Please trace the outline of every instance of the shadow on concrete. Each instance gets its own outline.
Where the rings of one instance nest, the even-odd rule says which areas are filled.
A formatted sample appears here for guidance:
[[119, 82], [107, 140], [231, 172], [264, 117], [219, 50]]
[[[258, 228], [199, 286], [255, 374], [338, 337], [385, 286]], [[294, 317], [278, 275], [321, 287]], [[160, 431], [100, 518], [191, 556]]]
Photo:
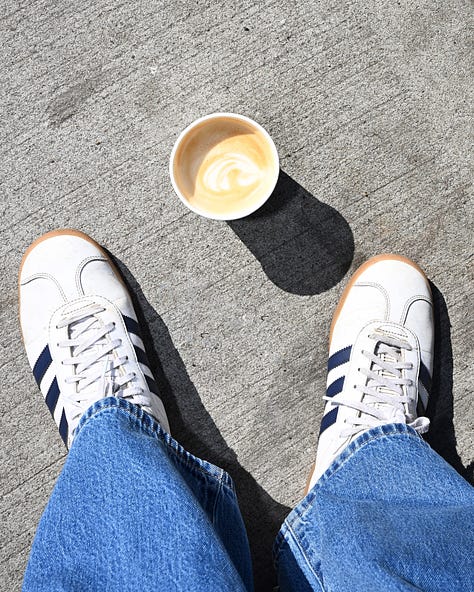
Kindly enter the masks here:
[[324, 292], [336, 285], [344, 276], [350, 267], [354, 252], [354, 243], [353, 234], [349, 225], [342, 215], [333, 208], [315, 198], [284, 172], [280, 170], [280, 176], [273, 194], [263, 207], [249, 217], [228, 222], [230, 227], [260, 262], [265, 273], [272, 282], [287, 292], [300, 295], [312, 295]]
[[112, 254], [108, 253], [119, 269], [131, 293], [138, 319], [142, 329], [142, 335], [152, 371], [154, 375], [169, 418], [173, 436], [191, 453], [223, 468], [231, 475], [235, 482], [240, 506], [248, 534], [254, 569], [255, 587], [257, 592], [270, 592], [276, 584], [276, 576], [274, 572], [272, 560], [272, 545], [280, 526], [290, 509], [274, 500], [239, 463], [235, 452], [229, 448], [214, 422], [206, 410], [163, 321], [147, 300], [138, 283], [125, 265]]
[[435, 344], [432, 386], [427, 412], [431, 422], [430, 430], [425, 438], [432, 448], [450, 464], [467, 480], [474, 485], [474, 463], [464, 467], [457, 452], [453, 420], [453, 360], [450, 331], [451, 325], [445, 300], [442, 294], [434, 284], [430, 281], [434, 304], [435, 336]]

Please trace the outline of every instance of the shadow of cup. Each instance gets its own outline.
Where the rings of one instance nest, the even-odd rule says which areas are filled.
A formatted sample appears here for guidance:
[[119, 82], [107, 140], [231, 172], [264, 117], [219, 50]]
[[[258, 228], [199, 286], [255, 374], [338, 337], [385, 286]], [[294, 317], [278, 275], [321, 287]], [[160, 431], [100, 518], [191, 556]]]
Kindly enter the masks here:
[[321, 293], [333, 287], [342, 279], [350, 267], [354, 252], [354, 240], [350, 226], [344, 218], [337, 210], [315, 198], [282, 170], [272, 197], [255, 213], [245, 218], [226, 222], [258, 260], [269, 279], [280, 288], [290, 293], [301, 295], [312, 295]]

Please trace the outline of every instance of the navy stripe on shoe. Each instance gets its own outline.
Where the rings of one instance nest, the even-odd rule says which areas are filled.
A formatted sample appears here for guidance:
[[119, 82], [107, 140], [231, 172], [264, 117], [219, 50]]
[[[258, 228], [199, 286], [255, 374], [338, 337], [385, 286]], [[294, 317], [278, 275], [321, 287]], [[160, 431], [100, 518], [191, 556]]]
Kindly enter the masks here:
[[352, 346], [347, 347], [342, 349], [334, 353], [333, 355], [329, 357], [328, 362], [328, 371], [329, 371], [349, 361], [351, 352]]
[[150, 391], [158, 396], [159, 396], [158, 389], [158, 387], [154, 379], [144, 374], [148, 387]]
[[[123, 315], [124, 320], [127, 331], [137, 336], [142, 340], [139, 324], [133, 319], [127, 316]], [[140, 347], [134, 344], [133, 345], [138, 362], [148, 367], [149, 367], [149, 364], [146, 352]]]
[[421, 361], [420, 364], [419, 378], [426, 390], [428, 394], [430, 394], [432, 382], [432, 380], [429, 372], [425, 365]]
[[330, 411], [325, 415], [323, 417], [321, 423], [319, 435], [320, 434], [336, 422], [339, 407], [337, 406]]
[[138, 322], [131, 318], [125, 315], [123, 315], [123, 317], [127, 331], [136, 335], [141, 338], [141, 331]]
[[60, 421], [59, 428], [59, 432], [62, 439], [65, 445], [67, 446], [68, 434], [68, 425], [64, 409], [63, 409]]
[[343, 388], [345, 377], [343, 376], [331, 383], [327, 389], [326, 394], [329, 397], [333, 397], [341, 392]]
[[46, 404], [51, 414], [54, 418], [54, 412], [56, 407], [60, 392], [56, 376], [54, 379], [49, 389], [45, 399]]
[[[137, 321], [125, 315], [123, 315], [124, 320], [127, 331], [137, 336], [142, 339], [140, 327]], [[145, 351], [140, 347], [132, 343], [137, 359], [137, 361], [144, 366], [150, 371], [149, 363], [147, 355]], [[144, 376], [146, 380], [149, 390], [153, 393], [159, 396], [158, 388], [155, 380], [144, 373]]]
[[37, 360], [33, 368], [33, 373], [36, 381], [39, 386], [45, 374], [49, 367], [52, 362], [50, 351], [48, 345], [46, 345]]
[[149, 365], [148, 359], [145, 351], [141, 348], [135, 345], [133, 345], [138, 362], [148, 367]]
[[426, 411], [426, 410], [421, 399], [422, 398], [418, 398], [417, 405], [417, 416], [419, 417], [425, 415]]

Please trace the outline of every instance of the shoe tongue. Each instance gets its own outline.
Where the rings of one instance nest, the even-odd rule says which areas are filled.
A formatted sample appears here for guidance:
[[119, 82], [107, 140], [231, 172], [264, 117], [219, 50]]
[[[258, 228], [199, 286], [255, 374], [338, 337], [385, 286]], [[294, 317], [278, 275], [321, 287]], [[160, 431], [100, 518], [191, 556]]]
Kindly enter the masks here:
[[[400, 357], [397, 352], [394, 348], [388, 346], [382, 342], [379, 342], [375, 349], [375, 353], [382, 361], [390, 364], [394, 364], [399, 362]], [[384, 368], [379, 368], [375, 363], [373, 370], [381, 377], [386, 377], [391, 379], [398, 378], [398, 376], [392, 372]], [[379, 391], [389, 393], [394, 391], [385, 387], [379, 386], [378, 389]], [[375, 383], [372, 379], [370, 382]]]
[[[400, 362], [400, 353], [398, 349], [379, 341], [376, 346], [374, 352], [377, 357], [383, 362], [394, 364]], [[367, 385], [368, 387], [372, 387], [378, 392], [388, 395], [398, 396], [399, 394], [390, 387], [381, 385], [374, 379], [369, 379]], [[384, 378], [393, 379], [398, 378], [398, 375], [391, 371], [380, 367], [375, 362], [370, 369], [379, 376], [382, 382]], [[387, 417], [393, 417], [394, 420], [398, 418], [394, 414], [395, 409], [390, 403], [382, 402], [373, 402], [372, 404], [378, 408], [387, 412]], [[396, 335], [395, 331], [390, 330], [390, 335], [400, 337], [403, 335], [401, 334]]]
[[[113, 395], [120, 388], [115, 383], [113, 378], [119, 375], [118, 370], [110, 367], [111, 356], [109, 355], [102, 357], [89, 366], [84, 372], [86, 373], [100, 371], [103, 378], [102, 393], [99, 394], [104, 397]], [[95, 315], [73, 322], [69, 325], [70, 337], [72, 339], [79, 337], [82, 342], [86, 340], [101, 327], [105, 325], [98, 315]], [[105, 336], [88, 347], [82, 354], [88, 356], [100, 355], [104, 345], [108, 342], [108, 337]], [[99, 378], [98, 380], [80, 390], [83, 395], [93, 394], [97, 393]]]
[[[93, 333], [97, 331], [98, 327], [103, 326], [103, 324], [97, 316], [90, 316], [85, 318], [74, 321], [69, 325], [69, 335], [70, 339], [80, 339], [80, 341], [84, 341], [90, 338]], [[83, 353], [91, 354], [100, 352], [101, 346], [99, 342], [95, 342], [86, 349]], [[104, 337], [101, 341], [103, 344], [103, 342]]]

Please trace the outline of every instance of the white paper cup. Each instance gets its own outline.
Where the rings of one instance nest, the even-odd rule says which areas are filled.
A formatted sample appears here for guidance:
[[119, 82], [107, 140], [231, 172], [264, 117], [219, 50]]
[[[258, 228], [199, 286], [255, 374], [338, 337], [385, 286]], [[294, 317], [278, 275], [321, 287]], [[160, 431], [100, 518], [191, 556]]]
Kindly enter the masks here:
[[174, 145], [170, 158], [169, 171], [172, 185], [180, 200], [192, 211], [207, 218], [219, 220], [230, 220], [242, 218], [251, 214], [263, 205], [273, 192], [279, 176], [279, 158], [274, 142], [266, 130], [260, 125], [248, 117], [231, 113], [215, 113], [197, 119], [180, 134]]

